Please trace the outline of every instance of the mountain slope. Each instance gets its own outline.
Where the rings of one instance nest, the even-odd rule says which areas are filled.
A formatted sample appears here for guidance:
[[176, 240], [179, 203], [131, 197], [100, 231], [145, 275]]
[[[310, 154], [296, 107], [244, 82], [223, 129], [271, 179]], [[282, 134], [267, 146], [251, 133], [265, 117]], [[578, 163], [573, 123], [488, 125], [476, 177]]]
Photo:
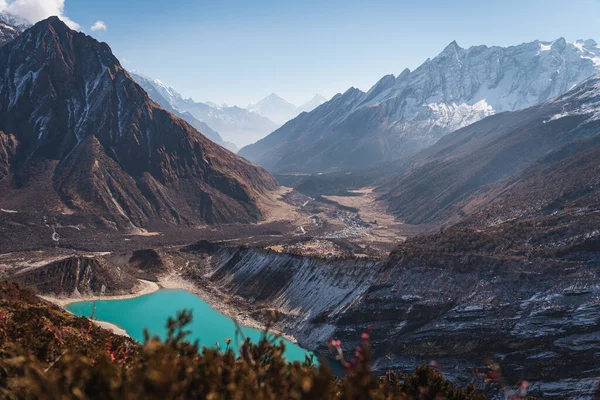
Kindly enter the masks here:
[[591, 191], [597, 194], [598, 177], [594, 173], [597, 160], [593, 155], [597, 149], [600, 130], [600, 75], [595, 75], [565, 94], [544, 104], [520, 111], [495, 115], [446, 136], [434, 145], [411, 158], [397, 163], [388, 169], [402, 172], [391, 175], [380, 188], [392, 211], [401, 218], [410, 223], [452, 223], [484, 210], [478, 220], [484, 219], [490, 224], [497, 220], [507, 220], [525, 216], [533, 209], [539, 214], [559, 206], [569, 198], [571, 202]]
[[366, 93], [354, 93], [350, 103], [340, 100], [347, 98], [346, 94], [338, 96], [306, 115], [301, 115], [257, 143], [241, 150], [239, 154], [271, 170], [280, 172], [297, 171], [317, 172], [325, 170], [364, 167], [409, 156], [433, 144], [447, 134], [496, 113], [523, 109], [538, 104], [563, 93], [600, 70], [600, 50], [593, 40], [570, 43], [561, 38], [553, 42], [533, 42], [507, 48], [480, 46], [462, 49], [454, 41], [436, 57], [427, 61], [414, 71], [405, 70], [397, 77], [390, 75], [383, 78]]
[[159, 91], [152, 80], [134, 72], [129, 72], [130, 76], [144, 89], [152, 100], [171, 113], [187, 121], [191, 125], [211, 140], [223, 147], [235, 153], [239, 150], [233, 143], [224, 141], [222, 137], [205, 123], [195, 118], [188, 112], [181, 113], [174, 109], [169, 102], [163, 95], [165, 93], [171, 93], [165, 90], [167, 89]]
[[172, 115], [149, 99], [145, 91], [134, 82], [112, 54], [109, 47], [84, 34], [72, 31], [55, 16], [40, 22], [0, 49], [0, 68], [5, 72], [0, 79], [0, 109], [5, 110], [0, 116], [0, 128], [6, 136], [15, 138], [2, 148], [11, 149], [10, 174], [1, 179], [0, 205], [15, 210], [43, 215], [78, 215], [92, 223], [108, 227], [134, 230], [154, 222], [174, 224], [183, 223], [257, 222], [262, 216], [261, 199], [276, 187], [276, 182], [269, 174], [210, 141], [183, 120]]

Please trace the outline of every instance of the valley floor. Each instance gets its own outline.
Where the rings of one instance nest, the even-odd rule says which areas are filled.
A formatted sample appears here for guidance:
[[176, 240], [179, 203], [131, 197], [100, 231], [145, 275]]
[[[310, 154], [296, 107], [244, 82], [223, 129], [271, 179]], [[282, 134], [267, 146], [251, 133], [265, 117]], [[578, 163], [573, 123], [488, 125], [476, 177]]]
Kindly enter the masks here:
[[320, 196], [313, 198], [289, 188], [281, 187], [276, 193], [265, 201], [266, 219], [258, 224], [230, 224], [187, 227], [166, 226], [162, 224], [152, 224], [142, 231], [126, 234], [96, 229], [84, 220], [79, 223], [72, 222], [73, 215], [69, 215], [69, 223], [61, 222], [60, 216], [42, 218], [37, 214], [19, 210], [13, 213], [0, 213], [0, 268], [8, 253], [19, 254], [51, 249], [63, 254], [70, 249], [84, 250], [91, 252], [111, 252], [133, 250], [143, 248], [167, 248], [171, 246], [179, 246], [201, 240], [262, 248], [268, 247], [274, 250], [320, 257], [358, 257], [385, 258], [396, 245], [407, 237], [427, 231], [431, 231], [434, 227], [407, 225], [388, 213], [383, 205], [376, 200], [371, 187], [352, 192], [350, 196]]

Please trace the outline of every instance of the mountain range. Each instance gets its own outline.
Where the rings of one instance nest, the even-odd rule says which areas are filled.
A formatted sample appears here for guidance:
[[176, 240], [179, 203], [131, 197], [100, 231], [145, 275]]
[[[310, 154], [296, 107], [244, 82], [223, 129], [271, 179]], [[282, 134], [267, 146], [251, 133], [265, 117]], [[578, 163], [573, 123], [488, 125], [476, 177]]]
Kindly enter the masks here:
[[563, 223], [569, 218], [592, 220], [600, 201], [600, 164], [597, 156], [600, 152], [600, 74], [596, 74], [565, 94], [538, 105], [519, 111], [501, 113], [489, 117], [449, 134], [430, 147], [413, 156], [386, 166], [380, 175], [385, 176], [379, 187], [380, 198], [386, 201], [392, 212], [408, 223], [450, 226], [458, 223], [490, 228], [533, 218], [563, 217]]
[[270, 95], [256, 103], [250, 105], [246, 108], [224, 104], [219, 105], [213, 102], [197, 102], [190, 98], [186, 99], [174, 88], [165, 84], [160, 80], [146, 76], [136, 71], [130, 71], [131, 75], [148, 93], [153, 100], [170, 110], [183, 115], [188, 114], [194, 118], [208, 125], [212, 130], [220, 133], [219, 137], [224, 136], [225, 140], [214, 135], [215, 142], [235, 152], [237, 146], [244, 146], [256, 142], [302, 112], [310, 111], [326, 101], [324, 97], [317, 94], [309, 102], [297, 107], [275, 94]]
[[295, 106], [274, 93], [273, 93], [256, 103], [251, 104], [246, 107], [248, 110], [253, 111], [268, 118], [281, 126], [303, 112], [309, 112], [317, 107], [327, 101], [327, 99], [318, 93], [309, 101], [300, 106]]
[[445, 135], [494, 114], [524, 109], [560, 95], [600, 70], [600, 49], [593, 40], [569, 42], [562, 38], [550, 42], [537, 41], [509, 47], [479, 46], [464, 49], [453, 41], [435, 58], [429, 59], [414, 71], [406, 69], [398, 76], [388, 75], [382, 78], [367, 93], [353, 87], [308, 113], [300, 115], [260, 141], [241, 150], [238, 154], [275, 172], [314, 172], [367, 167], [409, 156], [435, 143]]
[[148, 77], [134, 70], [131, 75], [140, 85], [149, 89], [149, 93], [152, 99], [157, 102], [166, 101], [174, 111], [182, 114], [188, 113], [198, 120], [206, 124], [213, 130], [219, 133], [225, 143], [235, 144], [228, 147], [233, 150], [235, 146], [240, 147], [256, 141], [276, 129], [278, 125], [264, 116], [237, 106], [217, 105], [211, 102], [207, 103], [197, 102], [190, 98], [186, 99], [173, 88], [165, 84], [158, 79]]
[[146, 91], [150, 98], [170, 113], [176, 115], [185, 120], [196, 129], [204, 134], [209, 139], [227, 149], [235, 153], [239, 150], [235, 144], [224, 140], [219, 133], [212, 129], [205, 123], [197, 119], [190, 112], [180, 112], [174, 109], [170, 103], [157, 89], [153, 80], [137, 73], [133, 72], [129, 72], [130, 76]]
[[152, 224], [194, 224], [259, 221], [263, 215], [262, 202], [278, 185], [267, 172], [213, 143], [183, 119], [173, 115], [150, 99], [147, 94], [122, 67], [107, 44], [98, 42], [90, 36], [71, 30], [56, 16], [40, 22], [0, 48], [0, 67], [4, 72], [0, 80], [0, 174], [0, 205], [4, 208], [31, 215], [35, 218], [58, 216], [75, 225], [83, 222], [102, 227], [137, 232]]

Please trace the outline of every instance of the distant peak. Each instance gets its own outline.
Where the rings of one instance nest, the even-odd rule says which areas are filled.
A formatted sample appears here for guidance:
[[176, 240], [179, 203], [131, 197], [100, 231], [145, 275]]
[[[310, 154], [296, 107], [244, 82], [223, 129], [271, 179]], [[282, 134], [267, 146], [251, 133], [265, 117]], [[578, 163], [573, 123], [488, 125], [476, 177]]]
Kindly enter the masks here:
[[33, 25], [28, 21], [27, 21], [22, 18], [10, 13], [6, 11], [0, 11], [0, 20], [1, 22], [10, 26], [15, 27], [23, 31], [31, 27]]
[[403, 79], [410, 75], [410, 69], [406, 68], [398, 75], [397, 79]]
[[359, 89], [353, 86], [351, 87], [342, 94], [344, 95], [348, 95], [356, 93], [361, 93], [363, 92]]
[[456, 51], [461, 49], [461, 48], [456, 41], [457, 40], [453, 40], [451, 43], [446, 46], [442, 53], [444, 53], [450, 51]]
[[269, 94], [266, 98], [267, 99], [272, 99], [283, 100], [283, 98], [275, 93], [273, 93]]
[[560, 53], [561, 53], [566, 49], [567, 43], [565, 39], [566, 38], [561, 37], [560, 38], [553, 42], [551, 46], [552, 49], [557, 51]]

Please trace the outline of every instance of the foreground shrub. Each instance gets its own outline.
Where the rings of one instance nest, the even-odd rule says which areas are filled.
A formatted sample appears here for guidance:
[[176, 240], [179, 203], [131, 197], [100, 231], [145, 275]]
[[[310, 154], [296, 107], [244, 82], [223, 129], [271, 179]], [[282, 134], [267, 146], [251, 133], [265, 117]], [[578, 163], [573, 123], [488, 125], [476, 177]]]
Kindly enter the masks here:
[[339, 358], [347, 371], [343, 379], [338, 379], [323, 362], [317, 366], [310, 357], [303, 362], [288, 363], [284, 358], [284, 344], [265, 335], [258, 344], [243, 339], [238, 357], [230, 347], [230, 339], [226, 339], [227, 347], [224, 351], [199, 347], [197, 343], [186, 342], [186, 327], [191, 320], [191, 314], [183, 312], [167, 323], [168, 335], [165, 341], [146, 336], [145, 345], [140, 345], [127, 338], [117, 336], [97, 327], [84, 318], [76, 317], [31, 295], [12, 284], [0, 283], [0, 399], [256, 399], [484, 399], [471, 387], [460, 389], [454, 388], [440, 373], [428, 367], [419, 367], [413, 376], [403, 376], [390, 372], [383, 378], [374, 375], [370, 367], [371, 351], [368, 334], [363, 334], [362, 343], [350, 359]]

